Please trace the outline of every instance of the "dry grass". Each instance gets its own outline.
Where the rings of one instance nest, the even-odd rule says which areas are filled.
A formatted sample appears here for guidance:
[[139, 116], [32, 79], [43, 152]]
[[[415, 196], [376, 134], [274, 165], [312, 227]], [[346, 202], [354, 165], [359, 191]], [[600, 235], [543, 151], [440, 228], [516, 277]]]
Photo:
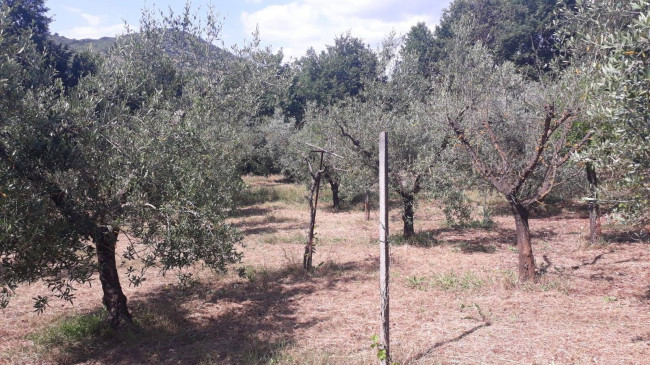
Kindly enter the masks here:
[[[198, 282], [189, 288], [176, 285], [173, 277], [150, 277], [142, 287], [125, 289], [139, 327], [127, 333], [114, 333], [96, 319], [101, 317], [99, 284], [79, 289], [74, 307], [56, 301], [42, 316], [30, 311], [32, 298], [42, 286], [22, 287], [7, 309], [0, 313], [0, 363], [180, 364], [376, 364], [370, 337], [379, 332], [377, 216], [368, 223], [360, 210], [333, 211], [323, 204], [317, 219], [316, 269], [308, 274], [300, 267], [307, 223], [306, 205], [298, 203], [302, 188], [288, 185], [278, 177], [247, 179], [261, 201], [244, 208], [232, 220], [245, 234], [244, 261], [222, 278], [197, 268], [195, 272]], [[492, 230], [447, 228], [436, 204], [423, 202], [416, 213], [418, 241], [391, 247], [391, 332], [393, 360], [403, 364], [645, 364], [650, 356], [650, 243], [627, 240], [611, 229], [605, 233], [617, 240], [594, 247], [585, 245], [588, 222], [578, 206], [530, 220], [537, 263], [545, 272], [536, 284], [517, 284], [513, 224], [509, 216], [496, 216]], [[392, 234], [400, 233], [399, 210], [391, 211]]]

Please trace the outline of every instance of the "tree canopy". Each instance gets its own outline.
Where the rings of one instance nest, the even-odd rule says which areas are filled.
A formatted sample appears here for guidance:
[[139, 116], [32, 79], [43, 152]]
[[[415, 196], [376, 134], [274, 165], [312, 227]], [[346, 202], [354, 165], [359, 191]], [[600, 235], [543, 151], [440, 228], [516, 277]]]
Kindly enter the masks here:
[[[44, 278], [58, 297], [73, 300], [75, 284], [87, 282], [98, 270], [110, 323], [115, 327], [131, 319], [116, 270], [116, 244], [119, 234], [133, 237], [125, 254], [127, 259], [140, 259], [139, 269], [128, 268], [128, 277], [133, 284], [140, 283], [147, 268], [157, 266], [163, 271], [185, 267], [199, 260], [218, 271], [240, 258], [234, 247], [240, 236], [225, 220], [242, 185], [238, 169], [246, 139], [238, 137], [244, 127], [256, 118], [260, 98], [277, 77], [277, 69], [259, 66], [274, 57], [250, 46], [240, 50], [235, 61], [212, 56], [215, 49], [202, 42], [191, 43], [199, 35], [207, 38], [219, 36], [217, 23], [209, 23], [203, 34], [191, 33], [199, 30], [186, 28], [181, 36], [173, 38], [185, 67], [179, 67], [161, 47], [170, 23], [162, 23], [144, 16], [139, 35], [122, 37], [106, 56], [95, 73], [82, 78], [77, 86], [64, 93], [61, 81], [56, 79], [27, 31], [15, 37], [2, 37], [2, 89], [0, 147], [2, 233], [1, 244], [2, 269], [0, 275], [4, 304], [17, 284]], [[35, 303], [41, 311], [48, 302], [43, 295]]]
[[472, 19], [475, 25], [470, 36], [473, 43], [480, 42], [493, 51], [495, 61], [499, 64], [508, 61], [513, 62], [522, 73], [528, 77], [537, 78], [540, 72], [547, 72], [553, 59], [559, 54], [558, 43], [560, 39], [556, 34], [558, 28], [554, 22], [558, 10], [566, 6], [572, 6], [575, 0], [454, 0], [444, 12], [441, 20], [434, 33], [435, 37], [434, 59], [438, 61], [446, 60], [446, 49], [456, 36], [454, 32], [454, 24], [458, 23], [464, 17]]

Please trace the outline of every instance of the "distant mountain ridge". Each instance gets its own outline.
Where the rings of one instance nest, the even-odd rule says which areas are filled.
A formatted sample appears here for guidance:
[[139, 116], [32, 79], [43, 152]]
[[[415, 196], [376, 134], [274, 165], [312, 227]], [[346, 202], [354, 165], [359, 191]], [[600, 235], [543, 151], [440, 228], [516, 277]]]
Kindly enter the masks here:
[[[117, 40], [117, 37], [104, 37], [97, 39], [72, 39], [58, 34], [50, 35], [50, 40], [56, 44], [66, 46], [73, 51], [78, 52], [90, 51], [102, 53], [102, 52], [106, 52], [114, 45]], [[163, 46], [167, 54], [169, 54], [173, 59], [177, 59], [178, 55], [183, 52], [179, 47], [174, 45], [174, 41], [170, 38], [175, 36], [169, 31], [165, 36], [166, 38]], [[231, 59], [235, 57], [231, 52], [220, 47], [210, 44], [210, 53], [227, 59]], [[199, 42], [207, 43], [207, 42], [199, 38]], [[138, 33], [132, 33], [132, 35], [138, 35]], [[194, 37], [192, 34], [188, 37]]]
[[97, 39], [73, 39], [58, 35], [59, 34], [54, 34], [49, 37], [54, 43], [69, 47], [72, 51], [81, 52], [90, 50], [98, 52], [106, 52], [116, 41], [117, 37], [104, 37]]

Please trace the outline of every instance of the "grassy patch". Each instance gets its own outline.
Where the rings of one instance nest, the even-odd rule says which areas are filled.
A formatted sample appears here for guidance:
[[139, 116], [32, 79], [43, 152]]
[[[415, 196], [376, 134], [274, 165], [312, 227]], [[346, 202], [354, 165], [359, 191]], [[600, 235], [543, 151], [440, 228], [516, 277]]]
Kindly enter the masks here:
[[306, 243], [307, 241], [306, 237], [301, 233], [296, 233], [291, 235], [271, 234], [265, 234], [260, 238], [260, 242], [266, 244], [271, 244], [286, 243], [297, 244]]
[[566, 279], [560, 277], [554, 276], [543, 275], [536, 284], [537, 288], [542, 291], [555, 291], [567, 295], [570, 293], [570, 286]]
[[28, 335], [28, 339], [32, 340], [36, 344], [46, 347], [57, 346], [83, 346], [88, 339], [94, 337], [109, 337], [113, 335], [112, 329], [105, 324], [105, 311], [98, 311], [86, 314], [82, 314], [67, 318], [47, 328], [40, 332]]
[[299, 185], [279, 185], [277, 186], [270, 186], [250, 187], [244, 191], [237, 197], [237, 201], [243, 206], [245, 206], [270, 202], [283, 202], [289, 204], [305, 203], [305, 191], [303, 187]]
[[466, 272], [463, 274], [457, 274], [453, 271], [446, 272], [434, 275], [431, 285], [446, 291], [458, 291], [476, 289], [480, 288], [484, 286], [484, 280], [472, 272]]
[[518, 275], [515, 271], [511, 270], [502, 270], [497, 273], [496, 281], [503, 289], [508, 290], [515, 289], [518, 285]]
[[269, 364], [292, 364], [297, 363], [287, 351], [291, 342], [281, 340], [274, 343], [267, 343], [254, 338], [249, 338], [241, 352], [236, 358], [225, 357], [221, 354], [217, 352], [209, 352], [201, 358], [198, 364], [203, 365], [222, 363], [234, 363], [246, 365]]
[[66, 363], [84, 361], [106, 342], [111, 342], [116, 339], [116, 334], [106, 321], [106, 314], [104, 310], [84, 314], [80, 314], [63, 319], [40, 331], [27, 335], [27, 339], [32, 340], [35, 345], [37, 356], [41, 358], [50, 358], [57, 362]]
[[452, 251], [459, 253], [494, 253], [496, 250], [496, 246], [492, 244], [487, 245], [477, 244], [472, 244], [466, 241], [456, 241], [454, 242], [449, 242], [452, 246]]
[[485, 281], [473, 272], [466, 272], [463, 274], [458, 274], [453, 271], [449, 271], [443, 273], [435, 274], [431, 277], [427, 277], [414, 275], [406, 277], [406, 286], [413, 289], [423, 290], [425, 291], [431, 288], [437, 288], [446, 291], [463, 291], [475, 289], [478, 289], [484, 286]]
[[419, 277], [414, 275], [415, 276], [410, 276], [406, 278], [407, 286], [410, 288], [422, 290], [426, 290], [427, 289], [429, 285], [429, 281], [427, 278], [423, 277]]
[[[101, 359], [105, 363], [112, 363], [124, 357], [128, 357], [133, 363], [153, 361], [162, 358], [163, 348], [170, 346], [170, 338], [178, 335], [183, 336], [188, 330], [185, 324], [185, 319], [173, 307], [152, 307], [133, 304], [131, 310], [135, 325], [114, 330], [107, 323], [105, 310], [101, 309], [90, 313], [78, 314], [58, 321], [40, 331], [27, 335], [27, 338], [34, 342], [36, 355], [47, 362], [60, 363], [75, 363], [84, 362], [94, 359]], [[202, 339], [194, 336], [193, 340], [200, 344]], [[180, 341], [176, 340], [175, 345]]]

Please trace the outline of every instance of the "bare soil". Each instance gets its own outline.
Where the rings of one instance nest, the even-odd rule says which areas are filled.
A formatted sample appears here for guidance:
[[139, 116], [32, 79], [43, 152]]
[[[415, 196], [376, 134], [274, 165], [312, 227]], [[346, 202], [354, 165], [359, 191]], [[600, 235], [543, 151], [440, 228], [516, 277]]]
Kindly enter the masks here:
[[[371, 349], [371, 335], [379, 333], [378, 223], [375, 212], [367, 222], [360, 206], [341, 211], [329, 209], [326, 195], [318, 207], [315, 270], [307, 274], [301, 267], [308, 218], [307, 205], [277, 197], [301, 193], [302, 188], [286, 184], [279, 176], [246, 179], [254, 189], [275, 189], [276, 198], [243, 208], [232, 222], [244, 232], [243, 261], [221, 276], [196, 267], [197, 282], [190, 287], [179, 286], [174, 276], [152, 276], [141, 286], [124, 288], [134, 315], [141, 327], [124, 336], [96, 333], [78, 343], [54, 343], [45, 348], [33, 337], [67, 318], [101, 312], [101, 290], [97, 279], [91, 287], [79, 287], [74, 306], [57, 300], [40, 316], [32, 311], [33, 297], [45, 291], [41, 283], [20, 288], [7, 309], [0, 311], [0, 363], [33, 364], [66, 363], [107, 364], [267, 364], [377, 364], [376, 350]], [[594, 246], [587, 245], [588, 221], [585, 210], [578, 204], [533, 217], [530, 223], [537, 266], [542, 274], [536, 284], [517, 284], [514, 221], [509, 215], [495, 215], [492, 229], [454, 229], [447, 227], [437, 203], [423, 200], [417, 208], [415, 225], [419, 241], [391, 247], [390, 292], [391, 339], [393, 361], [410, 364], [647, 364], [650, 360], [650, 243], [606, 224], [604, 243]], [[391, 210], [390, 230], [396, 242], [401, 229], [399, 208]]]

